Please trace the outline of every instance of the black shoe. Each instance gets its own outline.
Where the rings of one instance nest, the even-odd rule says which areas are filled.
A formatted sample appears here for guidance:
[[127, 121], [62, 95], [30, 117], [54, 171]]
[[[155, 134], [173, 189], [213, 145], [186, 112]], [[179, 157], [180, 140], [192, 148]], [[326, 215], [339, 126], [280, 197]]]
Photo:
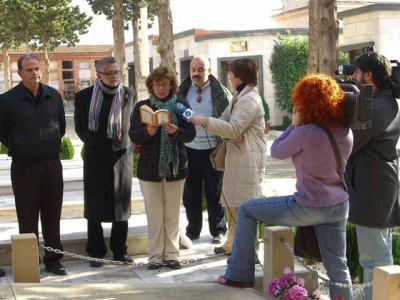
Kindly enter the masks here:
[[148, 269], [151, 270], [156, 270], [161, 268], [162, 266], [161, 264], [153, 262], [150, 262], [148, 266]]
[[5, 277], [6, 275], [5, 271], [3, 270], [5, 269], [0, 268], [0, 277]]
[[199, 235], [195, 235], [190, 233], [186, 233], [186, 236], [192, 241], [199, 239]]
[[59, 262], [56, 262], [56, 263], [45, 265], [46, 272], [47, 271], [54, 273], [56, 275], [63, 276], [67, 275], [67, 271], [65, 267]]
[[230, 255], [230, 253], [224, 250], [223, 247], [215, 247], [214, 249], [214, 253], [217, 254], [225, 254]]
[[124, 256], [120, 257], [114, 257], [113, 260], [116, 261], [127, 262], [132, 263], [134, 261], [129, 255], [125, 254]]
[[177, 260], [168, 260], [164, 262], [168, 264], [167, 267], [170, 267], [168, 268], [172, 269], [176, 270], [181, 269], [181, 265], [179, 261]]
[[101, 267], [105, 264], [103, 262], [95, 261], [90, 261], [90, 267], [97, 268]]
[[214, 244], [221, 244], [224, 237], [223, 234], [220, 233], [218, 234], [217, 235], [213, 237], [212, 242]]

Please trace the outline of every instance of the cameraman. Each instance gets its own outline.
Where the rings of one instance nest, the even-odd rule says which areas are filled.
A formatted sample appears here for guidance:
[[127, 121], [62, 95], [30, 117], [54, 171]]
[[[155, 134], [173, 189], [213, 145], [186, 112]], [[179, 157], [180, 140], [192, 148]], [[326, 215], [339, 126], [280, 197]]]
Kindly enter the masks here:
[[[399, 107], [391, 88], [391, 68], [390, 61], [385, 57], [375, 52], [369, 52], [359, 56], [353, 64], [355, 70], [353, 76], [359, 84], [371, 84], [373, 88], [373, 108], [372, 127], [364, 130], [353, 130], [354, 138], [353, 150], [346, 167], [345, 177], [349, 192], [350, 202], [349, 221], [356, 225], [359, 255], [359, 260], [364, 269], [364, 282], [372, 281], [374, 267], [393, 265], [392, 246], [392, 237], [393, 227], [400, 225], [398, 194], [399, 190], [398, 171], [398, 160], [396, 148], [400, 133], [400, 120]], [[365, 300], [372, 300], [372, 287], [365, 288]]]

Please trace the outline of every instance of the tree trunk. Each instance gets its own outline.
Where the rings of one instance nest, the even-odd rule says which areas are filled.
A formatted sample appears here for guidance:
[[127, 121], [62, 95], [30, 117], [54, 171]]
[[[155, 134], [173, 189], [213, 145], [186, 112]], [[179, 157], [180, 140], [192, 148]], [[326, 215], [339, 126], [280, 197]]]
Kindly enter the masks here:
[[157, 0], [157, 12], [159, 23], [159, 32], [160, 34], [159, 39], [159, 43], [157, 51], [161, 57], [161, 65], [170, 67], [174, 70], [176, 70], [176, 65], [175, 60], [173, 38], [173, 29], [172, 25], [173, 23], [172, 14], [170, 8], [170, 0]]
[[43, 83], [48, 84], [50, 84], [50, 60], [48, 54], [48, 52], [47, 43], [43, 43], [42, 49], [44, 57], [45, 63], [45, 70], [44, 75], [42, 78]]
[[141, 69], [140, 52], [140, 43], [139, 20], [136, 14], [133, 17], [132, 21], [133, 33], [133, 50], [134, 64], [135, 84], [135, 89], [138, 90], [138, 85], [141, 79]]
[[334, 75], [334, 71], [337, 67], [338, 63], [338, 40], [339, 26], [337, 18], [337, 0], [309, 0], [309, 45], [308, 68], [308, 72], [317, 73], [315, 72], [324, 73], [330, 75]]
[[308, 66], [308, 73], [318, 73], [319, 49], [319, 40], [320, 32], [318, 24], [319, 15], [318, 12], [318, 4], [319, 0], [309, 0], [309, 39], [309, 43]]
[[125, 50], [124, 29], [123, 6], [123, 0], [113, 0], [113, 14], [112, 25], [113, 29], [114, 47], [114, 55], [120, 65], [122, 73], [121, 80], [125, 86], [127, 81], [126, 71]]
[[320, 12], [320, 27], [321, 29], [320, 36], [319, 63], [319, 72], [327, 74], [333, 76], [338, 64], [338, 40], [339, 24], [337, 18], [337, 4], [336, 0], [322, 0], [318, 2], [321, 7]]
[[2, 48], [2, 52], [4, 64], [4, 71], [5, 87], [5, 91], [7, 91], [11, 89], [11, 85], [10, 68], [10, 58], [8, 53], [8, 49]]

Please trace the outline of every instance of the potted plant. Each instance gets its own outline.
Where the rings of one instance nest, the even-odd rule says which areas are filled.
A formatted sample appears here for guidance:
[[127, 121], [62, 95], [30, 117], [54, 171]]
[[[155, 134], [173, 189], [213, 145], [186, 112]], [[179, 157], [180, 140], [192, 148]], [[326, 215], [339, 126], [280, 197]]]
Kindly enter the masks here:
[[262, 102], [265, 113], [264, 116], [265, 123], [264, 134], [268, 134], [270, 126], [270, 121], [269, 123], [270, 117], [270, 111], [269, 106], [265, 99], [262, 99]]

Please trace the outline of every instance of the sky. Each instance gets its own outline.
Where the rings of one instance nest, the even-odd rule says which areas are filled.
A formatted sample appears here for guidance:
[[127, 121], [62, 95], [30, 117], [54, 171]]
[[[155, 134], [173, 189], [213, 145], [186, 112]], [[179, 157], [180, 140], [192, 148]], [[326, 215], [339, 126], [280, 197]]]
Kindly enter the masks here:
[[[272, 9], [279, 9], [281, 0], [178, 0], [170, 0], [170, 5], [172, 13], [174, 34], [187, 30], [195, 28], [201, 28], [211, 30], [241, 30], [264, 29], [271, 27], [270, 16]], [[84, 0], [73, 0], [71, 4], [80, 6], [81, 12], [85, 12], [89, 15], [94, 17], [88, 34], [80, 36], [80, 40], [79, 44], [84, 45], [95, 44], [93, 45], [108, 44], [113, 44], [112, 22], [106, 19], [105, 15], [94, 15], [89, 4]], [[125, 43], [129, 42], [133, 40], [132, 30], [125, 31]], [[158, 24], [154, 23], [153, 28], [148, 31], [149, 34], [158, 34]]]

